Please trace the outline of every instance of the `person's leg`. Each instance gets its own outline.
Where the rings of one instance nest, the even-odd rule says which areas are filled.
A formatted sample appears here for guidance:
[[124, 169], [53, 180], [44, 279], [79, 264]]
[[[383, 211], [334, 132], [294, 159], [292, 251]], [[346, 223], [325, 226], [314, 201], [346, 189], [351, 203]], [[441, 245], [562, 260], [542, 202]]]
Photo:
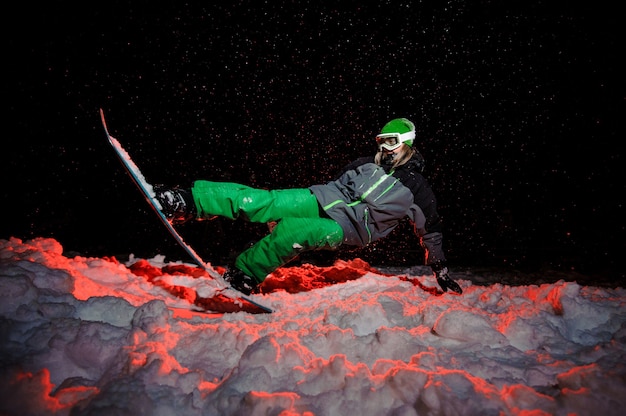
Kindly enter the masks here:
[[196, 181], [192, 188], [192, 194], [196, 206], [198, 218], [208, 218], [216, 215], [234, 219], [240, 218], [254, 222], [264, 222], [277, 221], [285, 217], [319, 217], [319, 208], [316, 197], [307, 189], [264, 190], [253, 188], [240, 184], [224, 182]]
[[262, 190], [235, 183], [202, 181], [196, 181], [191, 189], [198, 218], [209, 218], [217, 215], [232, 219], [240, 218], [255, 222], [277, 222], [270, 234], [242, 253], [237, 257], [234, 267], [229, 267], [223, 277], [232, 287], [246, 294], [254, 292], [259, 283], [263, 281], [269, 273], [294, 258], [303, 250], [332, 249], [337, 247], [343, 242], [344, 234], [338, 223], [331, 219], [319, 217], [319, 206], [316, 198], [308, 189]]
[[288, 217], [279, 221], [271, 233], [243, 252], [236, 258], [235, 267], [247, 275], [253, 277], [259, 283], [265, 280], [266, 276], [304, 251], [322, 249], [335, 249], [342, 244], [344, 235], [341, 227], [336, 221], [326, 218], [298, 218]]

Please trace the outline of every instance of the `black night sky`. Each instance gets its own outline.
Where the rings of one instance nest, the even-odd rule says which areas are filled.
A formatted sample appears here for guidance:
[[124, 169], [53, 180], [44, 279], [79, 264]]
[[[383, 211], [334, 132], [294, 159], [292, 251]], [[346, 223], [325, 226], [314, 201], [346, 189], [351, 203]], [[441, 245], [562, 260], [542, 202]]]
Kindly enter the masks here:
[[[625, 229], [624, 137], [625, 93], [621, 12], [594, 2], [560, 8], [548, 1], [447, 1], [328, 2], [324, 1], [240, 1], [235, 4], [212, 5], [207, 2], [171, 2], [170, 6], [146, 1], [84, 2], [78, 5], [18, 5], [6, 11], [4, 75], [5, 111], [1, 188], [3, 211], [0, 238], [52, 237], [60, 241], [69, 255], [108, 256], [165, 254], [188, 261], [151, 212], [109, 149], [97, 112], [103, 107], [112, 134], [124, 144], [150, 182], [188, 185], [195, 179], [226, 180], [264, 188], [304, 187], [325, 181], [351, 159], [375, 152], [373, 139], [386, 120], [408, 116], [417, 125], [418, 147], [428, 161], [426, 174], [437, 194], [445, 226], [445, 248], [452, 266], [501, 266], [513, 269], [575, 271], [622, 279]], [[181, 233], [207, 261], [218, 265], [265, 232], [264, 226], [220, 219], [181, 226]], [[358, 256], [375, 264], [422, 264], [422, 254], [407, 222], [386, 240], [360, 251], [341, 252], [337, 255]]]

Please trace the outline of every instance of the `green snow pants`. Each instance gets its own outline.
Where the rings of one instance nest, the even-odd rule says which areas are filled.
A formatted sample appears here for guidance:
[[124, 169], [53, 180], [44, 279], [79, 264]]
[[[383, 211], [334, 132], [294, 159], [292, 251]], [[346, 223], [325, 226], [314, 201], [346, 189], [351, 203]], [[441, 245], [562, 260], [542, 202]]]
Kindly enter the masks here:
[[342, 228], [336, 221], [319, 215], [319, 208], [316, 197], [307, 189], [262, 190], [235, 183], [202, 181], [193, 183], [192, 193], [199, 218], [209, 218], [216, 215], [232, 219], [240, 218], [253, 222], [277, 222], [271, 233], [240, 254], [235, 261], [236, 267], [259, 282], [264, 281], [267, 275], [294, 258], [302, 251], [322, 249], [334, 249], [341, 245], [344, 235]]

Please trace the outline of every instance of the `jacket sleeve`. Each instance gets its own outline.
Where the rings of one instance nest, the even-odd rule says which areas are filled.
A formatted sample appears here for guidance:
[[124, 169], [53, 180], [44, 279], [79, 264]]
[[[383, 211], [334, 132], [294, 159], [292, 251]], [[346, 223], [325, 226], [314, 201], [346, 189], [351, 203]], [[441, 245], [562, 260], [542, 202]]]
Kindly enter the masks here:
[[420, 235], [420, 243], [425, 251], [425, 261], [426, 265], [441, 264], [445, 263], [446, 259], [444, 253], [442, 245], [443, 240], [443, 236], [441, 232], [431, 232], [431, 233]]
[[412, 222], [414, 227], [414, 231], [420, 240], [420, 244], [425, 252], [425, 261], [426, 265], [432, 265], [438, 263], [442, 263], [446, 261], [442, 246], [443, 236], [441, 232], [428, 232], [425, 228], [425, 216], [421, 209], [415, 204], [413, 204], [409, 213], [409, 218]]

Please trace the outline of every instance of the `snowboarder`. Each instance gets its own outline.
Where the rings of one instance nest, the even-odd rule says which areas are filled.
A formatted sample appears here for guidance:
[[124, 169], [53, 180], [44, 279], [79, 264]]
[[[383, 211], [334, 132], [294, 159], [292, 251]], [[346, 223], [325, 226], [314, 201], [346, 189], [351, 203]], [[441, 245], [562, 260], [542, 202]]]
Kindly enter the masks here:
[[232, 287], [247, 295], [257, 291], [257, 286], [272, 272], [306, 250], [335, 249], [342, 245], [363, 246], [386, 236], [407, 216], [412, 222], [426, 255], [426, 264], [430, 265], [442, 290], [462, 293], [460, 286], [449, 277], [442, 245], [442, 229], [435, 196], [428, 182], [421, 174], [425, 165], [424, 159], [414, 146], [416, 126], [406, 118], [397, 118], [388, 122], [376, 137], [378, 152], [373, 156], [360, 158], [347, 165], [333, 181], [305, 188], [274, 190], [257, 189], [236, 183], [199, 180], [194, 182], [191, 188], [155, 186], [156, 197], [162, 206], [164, 215], [174, 223], [180, 223], [196, 218], [201, 219], [221, 216], [233, 219], [241, 218], [253, 222], [276, 223], [270, 233], [239, 255], [223, 276]]

